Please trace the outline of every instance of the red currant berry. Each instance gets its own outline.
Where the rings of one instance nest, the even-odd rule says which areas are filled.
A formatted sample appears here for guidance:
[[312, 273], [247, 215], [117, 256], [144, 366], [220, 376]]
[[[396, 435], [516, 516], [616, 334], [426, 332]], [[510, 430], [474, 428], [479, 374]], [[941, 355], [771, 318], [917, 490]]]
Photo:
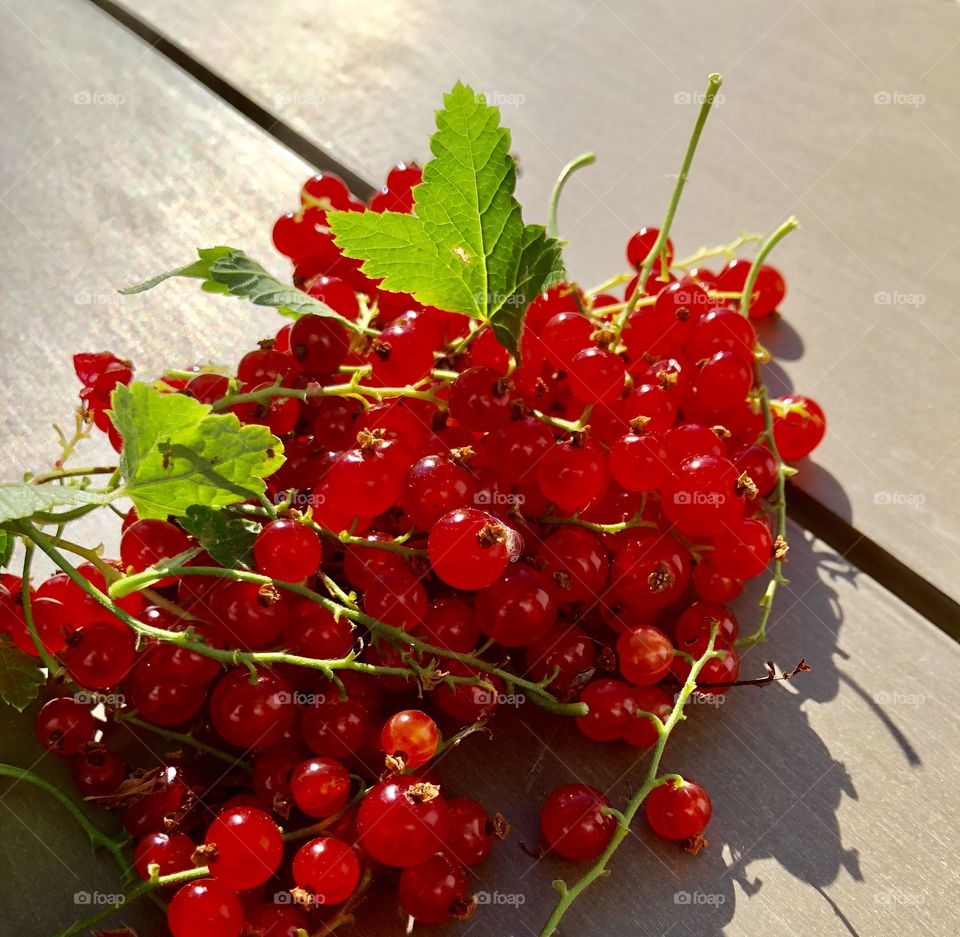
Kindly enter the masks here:
[[221, 812], [206, 830], [205, 845], [215, 847], [213, 853], [207, 857], [207, 864], [212, 875], [219, 881], [237, 890], [249, 889], [265, 882], [277, 870], [283, 855], [283, 842], [280, 830], [268, 814], [253, 807], [235, 807]]
[[243, 909], [234, 891], [211, 877], [192, 882], [182, 887], [174, 896], [167, 910], [167, 924], [173, 937], [238, 937], [243, 927]]
[[540, 821], [542, 834], [548, 847], [564, 858], [572, 860], [587, 860], [596, 858], [609, 844], [616, 829], [616, 822], [614, 818], [603, 813], [603, 808], [611, 806], [609, 800], [596, 788], [583, 784], [566, 784], [555, 789], [546, 800], [541, 811]]
[[405, 766], [409, 768], [417, 767], [429, 761], [436, 752], [439, 742], [439, 732], [435, 722], [430, 716], [420, 710], [404, 710], [393, 715], [384, 724], [380, 738], [381, 745], [387, 755], [401, 758]]
[[800, 459], [810, 454], [822, 440], [826, 429], [825, 415], [819, 405], [811, 398], [799, 395], [788, 395], [771, 401], [774, 417], [774, 439], [779, 453], [784, 460], [793, 461]]
[[646, 814], [649, 824], [658, 835], [667, 840], [682, 841], [695, 837], [703, 831], [709, 822], [712, 812], [712, 806], [706, 791], [694, 782], [684, 779], [680, 786], [675, 786], [674, 782], [670, 781], [655, 788], [649, 795], [646, 802]]
[[293, 359], [301, 372], [319, 376], [333, 374], [345, 361], [349, 352], [349, 340], [343, 326], [333, 318], [310, 314], [301, 317], [294, 323], [290, 333], [290, 347]]
[[686, 651], [689, 645], [707, 640], [715, 622], [717, 626], [717, 638], [732, 644], [739, 635], [739, 626], [736, 618], [730, 610], [723, 605], [707, 601], [699, 601], [693, 603], [685, 609], [678, 619], [675, 631], [676, 646], [680, 649]]
[[481, 804], [471, 798], [461, 797], [447, 801], [448, 815], [448, 826], [444, 841], [444, 847], [458, 863], [468, 866], [475, 865], [484, 859], [492, 849], [494, 834], [494, 827], [488, 814]]
[[317, 571], [322, 557], [322, 548], [317, 534], [303, 523], [280, 518], [265, 525], [255, 539], [253, 549], [255, 561], [260, 572], [271, 578], [289, 582], [300, 582]]
[[449, 409], [450, 415], [463, 427], [473, 432], [488, 432], [506, 424], [510, 420], [511, 408], [511, 399], [507, 383], [500, 371], [487, 367], [472, 367], [460, 373], [450, 386]]
[[193, 868], [191, 857], [196, 847], [192, 839], [184, 833], [166, 833], [156, 832], [148, 834], [137, 843], [134, 852], [134, 866], [141, 877], [148, 881], [150, 877], [149, 866], [156, 864], [159, 868], [158, 875], [163, 876]]
[[127, 767], [123, 760], [116, 754], [101, 747], [97, 747], [81, 753], [74, 758], [71, 768], [72, 779], [77, 790], [83, 797], [102, 797], [114, 793], [126, 777]]
[[581, 509], [602, 494], [608, 483], [609, 475], [606, 454], [594, 441], [588, 440], [581, 442], [569, 442], [557, 443], [549, 449], [540, 461], [537, 470], [537, 480], [542, 493], [563, 511], [572, 513]]
[[[781, 274], [774, 267], [762, 265], [755, 281], [753, 298], [749, 308], [750, 319], [758, 319], [769, 315], [777, 309], [786, 294], [786, 284]], [[727, 264], [717, 277], [717, 289], [721, 291], [739, 292], [744, 289], [753, 263], [745, 259], [736, 259]]]
[[432, 569], [443, 582], [457, 589], [474, 590], [488, 586], [498, 578], [511, 560], [515, 558], [520, 548], [519, 539], [514, 531], [491, 514], [472, 508], [461, 508], [443, 515], [432, 526], [428, 539], [428, 553]]
[[242, 749], [265, 748], [277, 741], [294, 723], [296, 715], [292, 689], [284, 679], [268, 671], [258, 669], [252, 679], [248, 668], [241, 667], [228, 672], [216, 685], [210, 699], [209, 710], [213, 727], [225, 741]]
[[466, 875], [463, 866], [443, 854], [437, 854], [414, 866], [403, 869], [399, 882], [399, 903], [404, 912], [423, 924], [438, 924], [448, 920], [467, 906], [466, 893]]
[[361, 803], [357, 819], [357, 827], [362, 848], [375, 860], [386, 865], [404, 868], [422, 863], [440, 847], [448, 825], [447, 806], [436, 787], [409, 776], [399, 776], [376, 784]]
[[290, 776], [290, 790], [299, 809], [309, 816], [316, 817], [328, 817], [338, 812], [344, 805], [348, 799], [350, 787], [350, 775], [340, 762], [329, 758], [312, 758], [297, 765]]
[[73, 755], [85, 744], [92, 741], [96, 731], [96, 722], [88, 705], [70, 697], [59, 697], [50, 700], [42, 707], [35, 720], [35, 731], [38, 738], [45, 747], [61, 755]]
[[[162, 560], [172, 558], [188, 550], [192, 544], [191, 538], [183, 531], [166, 521], [149, 519], [138, 521], [127, 528], [122, 537], [120, 547], [121, 561], [125, 569], [131, 569], [135, 572], [140, 572]], [[167, 576], [156, 581], [155, 586], [165, 586], [174, 583], [175, 577]]]
[[620, 671], [626, 680], [637, 686], [645, 686], [658, 683], [670, 670], [673, 660], [673, 645], [664, 633], [653, 626], [640, 625], [620, 634], [617, 643], [617, 650]]
[[510, 568], [495, 582], [477, 594], [476, 610], [480, 626], [484, 633], [506, 647], [526, 646], [548, 634], [556, 620], [557, 604], [554, 592], [543, 573], [524, 565], [517, 565]]
[[637, 687], [634, 693], [636, 711], [632, 719], [628, 721], [623, 734], [624, 740], [633, 747], [641, 749], [651, 748], [659, 740], [660, 732], [655, 722], [648, 714], [655, 715], [662, 723], [668, 718], [674, 707], [674, 700], [659, 686]]
[[108, 623], [96, 623], [82, 629], [69, 637], [67, 646], [59, 656], [75, 683], [89, 689], [104, 689], [115, 686], [131, 671], [136, 658], [135, 642], [132, 631], [124, 631]]
[[749, 579], [761, 574], [767, 566], [772, 556], [773, 546], [769, 527], [765, 520], [748, 518], [741, 520], [731, 527], [726, 528], [716, 535], [713, 542], [714, 550], [711, 555], [711, 563], [720, 574], [739, 579]]
[[656, 490], [670, 474], [667, 451], [660, 437], [654, 433], [641, 432], [628, 434], [616, 440], [611, 448], [609, 460], [611, 474], [616, 481], [629, 491], [643, 492]]
[[613, 741], [621, 738], [626, 727], [633, 716], [636, 706], [631, 688], [618, 680], [602, 679], [590, 683], [582, 692], [580, 700], [589, 707], [586, 715], [576, 717], [577, 726], [584, 735], [596, 741]]
[[360, 878], [360, 868], [356, 853], [348, 844], [334, 837], [320, 837], [309, 841], [297, 851], [292, 864], [293, 877], [299, 887], [309, 892], [313, 902], [323, 906], [338, 904], [346, 900], [355, 890]]

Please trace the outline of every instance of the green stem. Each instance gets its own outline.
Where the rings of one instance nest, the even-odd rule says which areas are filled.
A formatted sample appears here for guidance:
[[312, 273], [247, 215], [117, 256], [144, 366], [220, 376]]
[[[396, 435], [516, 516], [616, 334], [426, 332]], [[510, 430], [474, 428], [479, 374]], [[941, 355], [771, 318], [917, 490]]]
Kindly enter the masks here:
[[371, 397], [378, 400], [386, 398], [407, 397], [428, 401], [444, 408], [446, 404], [431, 390], [416, 390], [406, 387], [385, 387], [371, 388], [358, 383], [351, 382], [346, 384], [334, 385], [302, 389], [273, 386], [246, 393], [229, 394], [221, 398], [212, 405], [213, 412], [220, 412], [240, 403], [264, 403], [276, 397], [290, 397], [305, 401], [319, 397], [337, 396], [342, 397]]
[[708, 116], [722, 82], [721, 75], [714, 73], [709, 76], [707, 89], [691, 136], [659, 234], [651, 250], [641, 266], [637, 286], [624, 309], [615, 320], [615, 340], [618, 341], [623, 328], [645, 290], [646, 283], [656, 258], [665, 253], [669, 232], [687, 180], [692, 161]]
[[764, 235], [757, 233], [746, 234], [742, 232], [733, 242], [711, 248], [702, 248], [693, 254], [680, 260], [674, 260], [670, 266], [684, 270], [697, 265], [706, 259], [721, 256], [729, 260], [734, 258], [736, 251], [747, 244], [762, 241]]
[[36, 475], [31, 478], [30, 482], [34, 484], [42, 484], [59, 479], [78, 477], [102, 474], [111, 474], [116, 471], [116, 466], [94, 466], [69, 469], [60, 469]]
[[585, 153], [570, 161], [562, 170], [553, 188], [549, 203], [547, 230], [548, 235], [555, 238], [559, 238], [558, 219], [559, 202], [564, 188], [570, 177], [578, 170], [595, 162], [597, 157], [592, 153]]
[[581, 527], [598, 533], [611, 534], [619, 533], [625, 530], [636, 528], [657, 528], [656, 522], [633, 518], [631, 520], [613, 524], [603, 524], [586, 521], [576, 517], [562, 518], [547, 515], [537, 519], [539, 523], [550, 525], [572, 525]]
[[[458, 653], [429, 644], [399, 629], [328, 599], [304, 586], [272, 579], [251, 572], [214, 567], [165, 567], [163, 574], [147, 571], [126, 577], [112, 584], [107, 595], [88, 582], [59, 551], [55, 543], [27, 522], [21, 522], [18, 530], [33, 541], [45, 553], [83, 590], [138, 634], [171, 643], [227, 664], [248, 666], [286, 664], [318, 670], [332, 680], [337, 670], [351, 670], [377, 676], [418, 677], [414, 668], [373, 665], [357, 660], [353, 654], [338, 660], [323, 660], [295, 655], [280, 651], [254, 652], [216, 649], [192, 639], [189, 631], [173, 632], [147, 625], [131, 616], [112, 601], [136, 591], [163, 575], [180, 576], [194, 575], [241, 580], [286, 589], [325, 607], [329, 611], [376, 631], [432, 657], [454, 659], [471, 667], [499, 677], [510, 687], [525, 689], [535, 704], [548, 711], [566, 715], [582, 715], [587, 711], [583, 703], [562, 703], [540, 685], [524, 679], [471, 655]], [[476, 684], [475, 677], [449, 675], [444, 677], [448, 683]]]
[[75, 803], [53, 784], [28, 770], [6, 764], [0, 764], [0, 776], [26, 782], [43, 790], [59, 802], [71, 815], [86, 834], [94, 848], [105, 848], [112, 856], [122, 871], [126, 872], [128, 865], [122, 851], [126, 841], [115, 840], [105, 834], [92, 823]]
[[121, 896], [119, 901], [105, 905], [89, 916], [58, 933], [55, 937], [75, 937], [88, 931], [96, 924], [124, 908], [142, 896], [151, 894], [164, 887], [186, 883], [209, 875], [209, 869], [204, 866], [140, 882]]
[[247, 771], [251, 770], [251, 764], [244, 760], [205, 743], [188, 734], [178, 732], [155, 725], [136, 716], [118, 711], [113, 714], [115, 720], [139, 727], [158, 736], [198, 750], [229, 764]]
[[557, 928], [561, 919], [577, 897], [597, 879], [607, 874], [607, 865], [617, 849], [629, 833], [631, 823], [648, 795], [656, 787], [678, 776], [674, 775], [657, 776], [666, 741], [683, 716], [683, 711], [688, 698], [696, 690], [696, 678], [708, 660], [717, 655], [713, 650], [718, 627], [714, 624], [704, 653], [692, 666], [689, 674], [666, 721], [657, 726], [658, 720], [653, 720], [658, 729], [658, 740], [653, 751], [644, 783], [621, 812], [611, 811], [617, 817], [618, 825], [610, 842], [591, 869], [571, 886], [562, 881], [554, 883], [561, 896], [538, 937], [551, 937]]
[[[775, 544], [786, 544], [787, 505], [786, 500], [786, 480], [791, 471], [779, 452], [774, 435], [774, 421], [768, 391], [762, 379], [760, 361], [754, 361], [754, 381], [758, 389], [760, 404], [764, 422], [764, 438], [777, 464], [777, 479], [774, 499], [776, 523]], [[777, 587], [789, 581], [783, 576], [783, 559], [774, 558], [772, 577], [760, 601], [761, 611], [757, 627], [754, 632], [737, 640], [738, 646], [749, 647], [765, 640], [767, 626], [772, 610]], [[799, 226], [795, 217], [789, 217], [765, 241], [753, 262], [742, 293], [741, 311], [744, 316], [748, 316], [757, 277], [761, 266], [774, 247], [788, 234]]]
[[30, 581], [30, 570], [35, 549], [34, 545], [28, 541], [24, 541], [25, 550], [22, 568], [21, 603], [24, 620], [30, 637], [49, 676], [53, 676], [58, 671], [59, 667], [39, 637], [32, 609], [32, 597]]

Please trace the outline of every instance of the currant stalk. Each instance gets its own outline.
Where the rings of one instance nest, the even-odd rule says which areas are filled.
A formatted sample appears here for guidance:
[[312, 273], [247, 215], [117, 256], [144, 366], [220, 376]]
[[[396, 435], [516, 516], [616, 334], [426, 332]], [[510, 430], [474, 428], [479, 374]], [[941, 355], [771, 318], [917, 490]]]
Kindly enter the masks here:
[[644, 783], [622, 811], [607, 807], [603, 811], [616, 818], [618, 826], [610, 842], [592, 867], [571, 886], [562, 880], [556, 880], [553, 884], [560, 896], [554, 909], [540, 932], [539, 937], [550, 937], [556, 930], [563, 916], [578, 896], [596, 880], [607, 874], [607, 865], [619, 846], [627, 836], [635, 816], [651, 791], [655, 788], [677, 777], [676, 775], [657, 775], [667, 741], [677, 724], [684, 718], [683, 713], [687, 700], [696, 689], [696, 678], [708, 660], [721, 655], [713, 650], [718, 626], [713, 625], [704, 653], [691, 667], [689, 674], [678, 695], [670, 715], [662, 723], [656, 716], [651, 716], [658, 735]]
[[637, 286], [626, 307], [617, 317], [614, 324], [614, 344], [617, 343], [630, 315], [636, 307], [653, 266], [656, 258], [664, 255], [671, 226], [685, 186], [693, 158], [709, 114], [722, 83], [722, 77], [716, 72], [709, 76], [707, 88], [690, 140], [687, 147], [667, 210], [657, 238], [652, 248], [641, 266]]

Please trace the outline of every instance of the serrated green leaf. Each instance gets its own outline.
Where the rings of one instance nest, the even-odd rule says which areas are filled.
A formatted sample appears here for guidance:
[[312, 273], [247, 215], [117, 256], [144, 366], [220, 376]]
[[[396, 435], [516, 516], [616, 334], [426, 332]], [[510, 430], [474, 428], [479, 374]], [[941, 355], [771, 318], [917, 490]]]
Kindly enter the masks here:
[[44, 683], [44, 676], [37, 661], [17, 648], [11, 647], [0, 647], [0, 699], [22, 712], [38, 695], [39, 687]]
[[246, 563], [260, 526], [251, 520], [227, 514], [223, 511], [199, 505], [192, 505], [180, 521], [180, 525], [195, 537], [201, 546], [217, 563], [227, 568], [233, 568]]
[[67, 485], [40, 485], [29, 483], [8, 483], [0, 485], [0, 523], [18, 519], [29, 518], [39, 513], [51, 513], [55, 508], [64, 507], [73, 508], [90, 505], [105, 504], [116, 495]]
[[491, 325], [500, 343], [516, 356], [524, 312], [537, 295], [559, 282], [563, 275], [560, 244], [557, 240], [547, 237], [545, 229], [541, 226], [530, 225], [524, 230], [514, 292], [491, 318]]
[[200, 258], [197, 262], [154, 277], [138, 285], [120, 290], [125, 295], [146, 291], [170, 278], [181, 277], [201, 279], [204, 291], [246, 298], [255, 304], [275, 308], [283, 315], [294, 318], [309, 314], [337, 319], [347, 330], [360, 331], [360, 326], [342, 316], [326, 304], [302, 291], [282, 282], [241, 250], [234, 248], [221, 246], [197, 250]]
[[330, 212], [327, 217], [336, 240], [346, 256], [363, 261], [362, 272], [382, 281], [382, 289], [410, 293], [420, 302], [494, 323], [499, 339], [514, 351], [523, 313], [532, 298], [564, 275], [559, 246], [540, 226], [524, 227], [520, 206], [515, 197], [516, 165], [510, 154], [510, 133], [499, 124], [499, 111], [459, 82], [444, 100], [444, 108], [437, 113], [437, 131], [431, 138], [432, 159], [424, 167], [423, 182], [414, 189], [414, 214], [363, 212]]
[[219, 246], [214, 248], [198, 249], [199, 260], [188, 265], [160, 274], [132, 287], [120, 289], [119, 293], [123, 295], [130, 295], [146, 291], [151, 289], [168, 279], [177, 277], [190, 278], [196, 278], [206, 280], [210, 278], [211, 265], [219, 258], [226, 256], [235, 249], [224, 246]]
[[117, 492], [132, 499], [140, 518], [163, 518], [170, 514], [183, 517], [192, 505], [221, 506], [259, 495], [266, 489], [263, 480], [283, 463], [282, 444], [265, 426], [241, 425], [235, 414], [211, 414], [210, 407], [182, 394], [163, 394], [146, 384], [134, 383], [128, 386], [118, 385], [113, 393], [111, 417], [123, 440], [120, 468], [125, 485]]

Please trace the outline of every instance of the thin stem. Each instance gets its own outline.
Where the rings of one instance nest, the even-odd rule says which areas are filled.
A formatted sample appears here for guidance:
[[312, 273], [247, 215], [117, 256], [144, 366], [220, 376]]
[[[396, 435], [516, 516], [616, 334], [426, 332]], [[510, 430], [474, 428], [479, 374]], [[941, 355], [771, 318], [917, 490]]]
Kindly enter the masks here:
[[246, 393], [229, 394], [216, 401], [212, 406], [213, 412], [219, 412], [241, 403], [265, 403], [276, 397], [291, 397], [303, 401], [321, 397], [369, 397], [379, 400], [386, 398], [407, 397], [428, 401], [444, 408], [446, 404], [431, 390], [416, 390], [406, 387], [386, 387], [370, 388], [356, 382], [348, 383], [323, 387], [318, 386], [302, 389], [273, 386]]
[[140, 882], [128, 891], [119, 896], [118, 901], [105, 905], [89, 916], [58, 933], [55, 937], [74, 937], [90, 930], [92, 926], [112, 915], [144, 895], [150, 895], [162, 888], [169, 886], [183, 884], [209, 875], [209, 869], [204, 866]]
[[[27, 522], [21, 522], [18, 530], [33, 541], [83, 590], [138, 634], [171, 643], [224, 663], [248, 666], [286, 664], [318, 670], [332, 680], [337, 670], [351, 670], [377, 676], [419, 677], [412, 667], [393, 667], [374, 665], [357, 660], [355, 654], [336, 660], [325, 660], [294, 655], [281, 651], [254, 652], [215, 649], [194, 639], [189, 631], [171, 632], [138, 621], [113, 602], [111, 597], [121, 598], [166, 575], [179, 577], [193, 575], [241, 580], [291, 591], [325, 607], [328, 611], [344, 617], [435, 658], [449, 658], [498, 677], [509, 687], [523, 689], [540, 708], [563, 715], [584, 715], [587, 707], [581, 703], [563, 703], [538, 684], [519, 677], [472, 655], [459, 653], [431, 645], [403, 631], [324, 597], [304, 586], [272, 579], [251, 572], [214, 567], [166, 567], [162, 573], [147, 571], [122, 578], [110, 586], [110, 595], [103, 593], [83, 577], [62, 555], [53, 541]], [[446, 675], [442, 678], [449, 683], [473, 684], [477, 682], [474, 677]]]
[[96, 827], [73, 801], [54, 785], [28, 770], [6, 764], [0, 764], [0, 776], [26, 782], [43, 790], [59, 802], [71, 815], [86, 834], [94, 848], [105, 848], [113, 857], [122, 871], [126, 872], [128, 865], [123, 855], [122, 849], [126, 841], [114, 840]]
[[658, 739], [653, 751], [644, 783], [622, 811], [610, 811], [617, 817], [618, 825], [610, 842], [591, 869], [571, 886], [562, 881], [554, 882], [560, 897], [554, 909], [540, 933], [539, 937], [551, 937], [557, 928], [561, 919], [577, 897], [596, 880], [607, 873], [606, 867], [616, 850], [628, 835], [632, 821], [648, 795], [656, 787], [678, 777], [674, 775], [657, 776], [666, 741], [683, 716], [683, 711], [688, 698], [696, 690], [696, 678], [708, 660], [718, 655], [713, 650], [718, 627], [715, 623], [711, 629], [705, 652], [693, 665], [668, 718], [660, 726], [655, 719], [658, 731]]
[[94, 466], [69, 469], [59, 469], [33, 476], [29, 481], [34, 484], [41, 484], [60, 479], [93, 475], [106, 474], [113, 474], [116, 470], [116, 466]]
[[598, 533], [611, 534], [619, 533], [625, 530], [636, 528], [657, 528], [656, 522], [644, 520], [635, 517], [623, 522], [612, 524], [603, 524], [586, 521], [576, 517], [561, 518], [548, 515], [538, 518], [539, 523], [550, 525], [572, 525], [581, 527]]
[[558, 219], [558, 211], [560, 198], [564, 188], [570, 177], [578, 170], [595, 162], [597, 157], [592, 153], [585, 153], [570, 161], [562, 170], [553, 188], [550, 199], [548, 215], [547, 232], [553, 238], [559, 238]]
[[704, 260], [720, 256], [730, 260], [734, 258], [736, 251], [747, 244], [763, 241], [763, 233], [741, 233], [735, 240], [727, 244], [716, 246], [712, 248], [702, 248], [693, 254], [685, 258], [673, 261], [671, 266], [684, 270], [697, 265]]
[[251, 764], [244, 760], [205, 743], [190, 735], [158, 726], [131, 714], [123, 713], [118, 711], [113, 714], [115, 720], [139, 727], [158, 736], [198, 750], [229, 764], [247, 771], [251, 770]]
[[640, 268], [637, 286], [624, 309], [615, 320], [615, 344], [619, 339], [621, 332], [644, 290], [656, 257], [664, 255], [671, 226], [685, 186], [694, 155], [708, 116], [722, 82], [721, 76], [715, 72], [709, 76], [707, 89], [691, 136], [659, 234], [652, 248]]
[[[763, 436], [777, 464], [777, 477], [774, 500], [776, 521], [775, 550], [772, 577], [760, 600], [761, 612], [756, 631], [737, 640], [737, 645], [748, 647], [765, 640], [767, 626], [778, 586], [788, 582], [783, 573], [783, 558], [787, 550], [786, 531], [787, 514], [786, 493], [786, 478], [793, 472], [779, 453], [774, 434], [774, 421], [768, 391], [762, 379], [760, 361], [754, 361], [754, 381], [757, 387], [764, 424]], [[773, 249], [785, 236], [798, 227], [797, 219], [791, 216], [778, 227], [765, 241], [753, 262], [742, 293], [741, 312], [747, 317], [753, 297], [753, 291], [761, 265]]]
[[32, 609], [32, 598], [30, 580], [30, 570], [35, 549], [34, 545], [28, 541], [24, 541], [25, 550], [22, 568], [21, 597], [21, 605], [24, 619], [28, 632], [42, 662], [51, 677], [60, 668], [39, 637]]

